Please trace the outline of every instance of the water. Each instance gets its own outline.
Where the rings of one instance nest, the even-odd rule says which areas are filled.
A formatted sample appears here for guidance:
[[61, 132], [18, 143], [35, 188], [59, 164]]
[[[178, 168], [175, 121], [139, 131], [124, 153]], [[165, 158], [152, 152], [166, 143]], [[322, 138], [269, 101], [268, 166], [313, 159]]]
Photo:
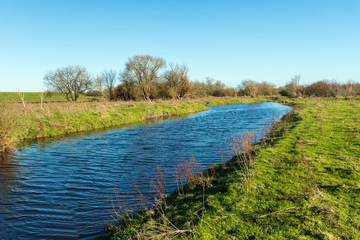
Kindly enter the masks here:
[[156, 168], [161, 167], [169, 183], [167, 187], [168, 192], [175, 191], [174, 174], [177, 163], [182, 157], [189, 158], [193, 156], [204, 166], [210, 163], [217, 163], [221, 161], [218, 151], [226, 152], [227, 139], [245, 131], [257, 131], [274, 115], [280, 117], [292, 108], [275, 103], [260, 103], [256, 104], [233, 105], [213, 107], [208, 111], [174, 120], [165, 120], [161, 122], [121, 128], [79, 137], [65, 138], [45, 143], [37, 143], [29, 146], [22, 151], [18, 150], [14, 156], [0, 163], [0, 239], [91, 239], [104, 233], [104, 227], [111, 222], [110, 204], [108, 198], [114, 194], [113, 186], [117, 186], [119, 193], [131, 193], [133, 179], [145, 193], [149, 191], [149, 176], [156, 176]]

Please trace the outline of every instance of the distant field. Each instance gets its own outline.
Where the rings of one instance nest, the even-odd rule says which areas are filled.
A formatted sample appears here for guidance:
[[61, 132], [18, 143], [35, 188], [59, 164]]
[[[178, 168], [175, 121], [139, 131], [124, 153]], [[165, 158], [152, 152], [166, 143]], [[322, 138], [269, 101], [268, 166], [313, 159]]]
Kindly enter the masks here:
[[[16, 102], [20, 102], [21, 101], [19, 97], [17, 92], [0, 92], [0, 101]], [[40, 102], [40, 100], [41, 92], [24, 92], [24, 97], [26, 102]], [[45, 97], [44, 101], [66, 101], [66, 100], [61, 94], [55, 93]], [[82, 95], [81, 95], [78, 100], [92, 100], [95, 98], [93, 97], [89, 97]]]

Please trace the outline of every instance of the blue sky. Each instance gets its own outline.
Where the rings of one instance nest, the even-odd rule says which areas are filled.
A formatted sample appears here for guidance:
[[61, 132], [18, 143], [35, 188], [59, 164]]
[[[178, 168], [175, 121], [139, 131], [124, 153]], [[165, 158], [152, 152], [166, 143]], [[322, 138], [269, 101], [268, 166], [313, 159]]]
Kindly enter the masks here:
[[162, 1], [150, 0], [146, 1], [76, 0], [0, 0], [0, 91], [40, 91], [44, 90], [43, 79], [46, 72], [69, 65], [83, 65], [93, 76], [106, 69], [122, 71], [128, 58], [138, 54], [148, 54], [163, 58], [169, 63], [188, 64], [190, 79], [204, 81], [207, 76], [220, 80], [230, 86], [236, 87], [243, 79], [272, 82], [278, 86], [285, 85], [294, 75], [301, 74], [301, 84], [305, 84], [324, 79], [333, 79], [343, 82], [351, 80], [360, 82], [360, 1], [356, 0], [337, 1], [327, 0], [285, 0], [203, 1], [172, 0]]

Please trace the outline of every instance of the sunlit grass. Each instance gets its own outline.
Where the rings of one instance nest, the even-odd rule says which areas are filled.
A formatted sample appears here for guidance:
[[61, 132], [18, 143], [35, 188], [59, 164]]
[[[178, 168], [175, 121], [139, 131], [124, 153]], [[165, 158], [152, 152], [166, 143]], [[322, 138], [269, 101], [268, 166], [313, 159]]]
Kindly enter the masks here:
[[252, 167], [246, 169], [252, 173], [248, 174], [239, 165], [236, 158], [223, 165], [215, 165], [207, 172], [211, 172], [211, 184], [207, 185], [205, 191], [200, 187], [192, 188], [191, 184], [166, 199], [166, 210], [163, 215], [156, 215], [153, 211], [139, 215], [125, 226], [118, 225], [110, 228], [108, 238], [113, 239], [136, 238], [137, 234], [148, 231], [150, 237], [159, 236], [159, 231], [155, 226], [163, 226], [161, 234], [166, 237], [166, 229], [185, 231], [169, 237], [191, 239], [356, 239], [360, 237], [360, 184], [360, 102], [355, 99], [301, 99], [291, 101], [297, 106], [295, 111], [287, 116], [287, 121], [280, 122], [272, 132], [271, 138], [252, 147]]
[[[15, 102], [21, 102], [21, 98], [19, 97], [19, 93], [15, 92], [0, 92], [0, 101]], [[25, 102], [40, 102], [42, 93], [40, 92], [23, 92]], [[61, 94], [57, 93], [51, 93], [53, 94], [49, 94], [45, 95], [44, 101], [66, 101], [66, 100]], [[89, 100], [93, 100], [97, 98], [80, 95], [78, 100], [80, 101]]]

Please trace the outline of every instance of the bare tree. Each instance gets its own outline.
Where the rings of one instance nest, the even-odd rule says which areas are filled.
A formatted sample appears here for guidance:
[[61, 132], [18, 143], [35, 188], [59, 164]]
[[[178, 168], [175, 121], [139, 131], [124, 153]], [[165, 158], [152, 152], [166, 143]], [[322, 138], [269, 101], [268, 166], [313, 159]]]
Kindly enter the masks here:
[[192, 81], [190, 82], [191, 86], [190, 90], [191, 90], [189, 94], [192, 97], [202, 97], [207, 96], [207, 91], [206, 84], [204, 82], [196, 81]]
[[117, 74], [116, 71], [112, 70], [106, 70], [101, 73], [101, 78], [102, 82], [107, 90], [109, 91], [109, 99], [112, 100], [115, 98], [114, 93], [114, 89], [117, 78]]
[[159, 78], [158, 74], [159, 70], [165, 66], [165, 61], [161, 58], [157, 57], [153, 57], [149, 55], [137, 55], [128, 59], [124, 73], [122, 75], [122, 81], [127, 83], [131, 85], [132, 84], [139, 86], [144, 99], [146, 100], [150, 100], [151, 88], [153, 87], [153, 83]]
[[80, 66], [69, 66], [60, 68], [53, 72], [49, 72], [44, 76], [45, 83], [49, 90], [61, 93], [68, 101], [76, 101], [81, 93], [91, 89], [92, 84], [91, 77], [85, 68]]
[[212, 96], [216, 96], [220, 97], [225, 96], [225, 91], [226, 87], [224, 83], [223, 84], [220, 80], [216, 80], [213, 86]]
[[170, 65], [170, 70], [166, 71], [164, 75], [165, 82], [168, 94], [167, 95], [173, 98], [181, 98], [185, 96], [190, 91], [191, 87], [187, 74], [188, 72], [188, 68], [185, 64], [180, 66], [176, 64], [174, 67], [174, 65]]
[[301, 76], [300, 75], [296, 75], [292, 78], [291, 79], [291, 83], [295, 85], [296, 86], [298, 86], [299, 85]]
[[243, 94], [247, 96], [254, 97], [258, 96], [259, 86], [259, 84], [252, 80], [243, 80], [240, 86], [239, 87], [239, 91], [243, 92]]
[[259, 94], [259, 95], [266, 96], [272, 96], [276, 94], [276, 92], [275, 85], [271, 83], [269, 83], [265, 81], [264, 81], [258, 84]]
[[206, 90], [206, 95], [213, 95], [213, 90], [215, 82], [215, 79], [210, 77], [206, 77], [205, 79], [205, 83], [204, 86]]
[[298, 95], [298, 88], [300, 81], [300, 75], [296, 75], [292, 78], [291, 78], [290, 82], [285, 85], [287, 86], [285, 86], [287, 90], [289, 98], [290, 97], [297, 97]]
[[104, 88], [103, 90], [103, 81], [101, 76], [99, 75], [95, 77], [93, 81], [93, 90], [95, 91], [99, 91], [101, 94], [101, 96], [105, 95], [103, 93]]

